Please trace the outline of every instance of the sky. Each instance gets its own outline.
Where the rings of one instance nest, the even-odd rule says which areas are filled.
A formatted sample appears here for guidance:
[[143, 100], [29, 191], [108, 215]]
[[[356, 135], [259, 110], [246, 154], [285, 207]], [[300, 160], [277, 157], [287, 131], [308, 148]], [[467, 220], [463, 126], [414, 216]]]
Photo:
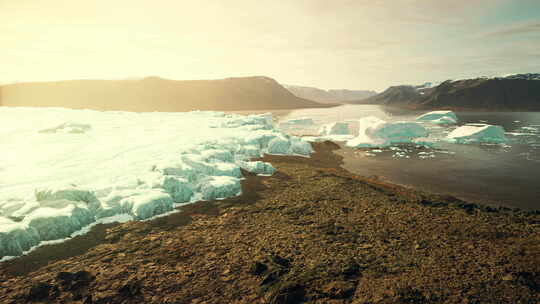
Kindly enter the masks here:
[[154, 75], [174, 79], [215, 79], [229, 77], [260, 75], [271, 77], [281, 83], [311, 86], [327, 89], [371, 89], [380, 91], [392, 85], [405, 84], [419, 84], [424, 82], [528, 72], [540, 72], [540, 0], [256, 0], [0, 0], [0, 82], [61, 80], [66, 79], [119, 79]]

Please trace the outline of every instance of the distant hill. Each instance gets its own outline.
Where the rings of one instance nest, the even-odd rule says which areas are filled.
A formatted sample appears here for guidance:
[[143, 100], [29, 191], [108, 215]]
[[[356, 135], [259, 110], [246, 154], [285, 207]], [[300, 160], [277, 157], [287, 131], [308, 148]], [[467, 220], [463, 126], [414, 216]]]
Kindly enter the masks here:
[[8, 106], [64, 107], [78, 109], [142, 111], [179, 111], [202, 110], [252, 110], [285, 109], [328, 106], [295, 96], [273, 79], [261, 76], [230, 78], [218, 80], [194, 80], [184, 81], [170, 80], [157, 77], [150, 77], [141, 79], [119, 80], [75, 80], [51, 82], [18, 83], [0, 86], [0, 105]]
[[434, 87], [422, 85], [418, 86], [394, 86], [377, 95], [355, 102], [359, 104], [376, 104], [414, 109], [442, 109], [465, 110], [510, 111], [540, 111], [540, 74], [519, 74], [502, 77], [466, 79], [453, 81], [448, 80]]
[[311, 100], [323, 103], [341, 102], [345, 102], [357, 100], [366, 98], [378, 94], [374, 91], [362, 90], [348, 90], [344, 89], [334, 90], [325, 90], [313, 87], [300, 86], [290, 85], [284, 85], [285, 89], [286, 88], [295, 95], [301, 98], [305, 98]]

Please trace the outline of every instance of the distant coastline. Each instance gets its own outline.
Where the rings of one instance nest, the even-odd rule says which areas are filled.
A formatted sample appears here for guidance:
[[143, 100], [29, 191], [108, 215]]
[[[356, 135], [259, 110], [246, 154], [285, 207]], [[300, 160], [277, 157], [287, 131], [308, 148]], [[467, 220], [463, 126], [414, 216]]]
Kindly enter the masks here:
[[189, 80], [185, 81], [164, 79], [159, 77], [150, 77], [139, 79], [117, 80], [74, 80], [50, 82], [40, 82], [16, 83], [0, 86], [0, 106], [59, 107], [78, 109], [83, 109], [146, 112], [152, 111], [165, 112], [173, 112], [199, 110], [234, 111], [243, 110], [264, 110], [327, 107], [335, 106], [335, 104], [323, 104], [295, 96], [272, 78], [261, 76], [230, 78], [215, 80]]

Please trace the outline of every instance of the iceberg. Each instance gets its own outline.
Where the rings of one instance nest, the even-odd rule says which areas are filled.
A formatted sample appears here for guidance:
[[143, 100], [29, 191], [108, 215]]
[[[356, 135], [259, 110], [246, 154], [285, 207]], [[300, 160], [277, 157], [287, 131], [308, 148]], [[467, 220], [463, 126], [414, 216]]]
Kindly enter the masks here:
[[349, 135], [350, 133], [349, 126], [347, 123], [341, 122], [336, 122], [328, 124], [322, 126], [319, 131], [319, 135], [323, 136], [332, 135]]
[[457, 128], [448, 134], [445, 141], [461, 144], [480, 143], [505, 143], [507, 140], [505, 136], [505, 130], [500, 126], [484, 124], [467, 124]]
[[[260, 161], [250, 161], [265, 154], [296, 155], [309, 156], [313, 151], [311, 144], [301, 138], [284, 134], [274, 126], [272, 114], [252, 115], [246, 116], [219, 112], [199, 111], [180, 113], [161, 113], [105, 112], [56, 108], [16, 108], [0, 107], [2, 150], [0, 205], [0, 260], [9, 256], [19, 256], [45, 241], [59, 241], [85, 230], [91, 225], [112, 218], [125, 218], [144, 220], [172, 211], [178, 205], [202, 199], [207, 200], [227, 198], [241, 193], [241, 168], [257, 174], [270, 175], [276, 171], [270, 164]], [[308, 118], [294, 123], [313, 123]]]
[[394, 144], [399, 144], [414, 143], [414, 139], [427, 137], [430, 133], [421, 124], [414, 122], [408, 122], [404, 121], [398, 122], [387, 122], [375, 117], [367, 117], [359, 120], [359, 133], [357, 137], [347, 141], [346, 145], [350, 147], [359, 148], [381, 148], [388, 147]]
[[450, 111], [433, 111], [424, 114], [416, 118], [417, 121], [421, 121], [428, 122], [436, 124], [444, 124], [446, 125], [455, 124], [458, 122], [458, 118], [456, 114], [454, 112]]

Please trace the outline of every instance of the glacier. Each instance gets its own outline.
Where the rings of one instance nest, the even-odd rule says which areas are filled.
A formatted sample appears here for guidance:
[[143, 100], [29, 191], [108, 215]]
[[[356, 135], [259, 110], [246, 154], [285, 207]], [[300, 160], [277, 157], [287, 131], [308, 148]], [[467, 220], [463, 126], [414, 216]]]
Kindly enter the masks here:
[[[241, 169], [261, 175], [272, 175], [275, 171], [271, 164], [250, 160], [268, 154], [309, 156], [313, 151], [310, 143], [298, 137], [283, 133], [274, 126], [272, 114], [241, 115], [207, 111], [199, 111], [180, 113], [142, 113], [111, 111], [74, 110], [59, 108], [16, 108], [0, 107], [2, 149], [0, 172], [0, 260], [21, 255], [44, 242], [59, 241], [85, 231], [95, 223], [127, 219], [144, 220], [173, 211], [176, 206], [200, 200], [221, 199], [241, 194]], [[294, 123], [311, 123], [306, 119]]]

